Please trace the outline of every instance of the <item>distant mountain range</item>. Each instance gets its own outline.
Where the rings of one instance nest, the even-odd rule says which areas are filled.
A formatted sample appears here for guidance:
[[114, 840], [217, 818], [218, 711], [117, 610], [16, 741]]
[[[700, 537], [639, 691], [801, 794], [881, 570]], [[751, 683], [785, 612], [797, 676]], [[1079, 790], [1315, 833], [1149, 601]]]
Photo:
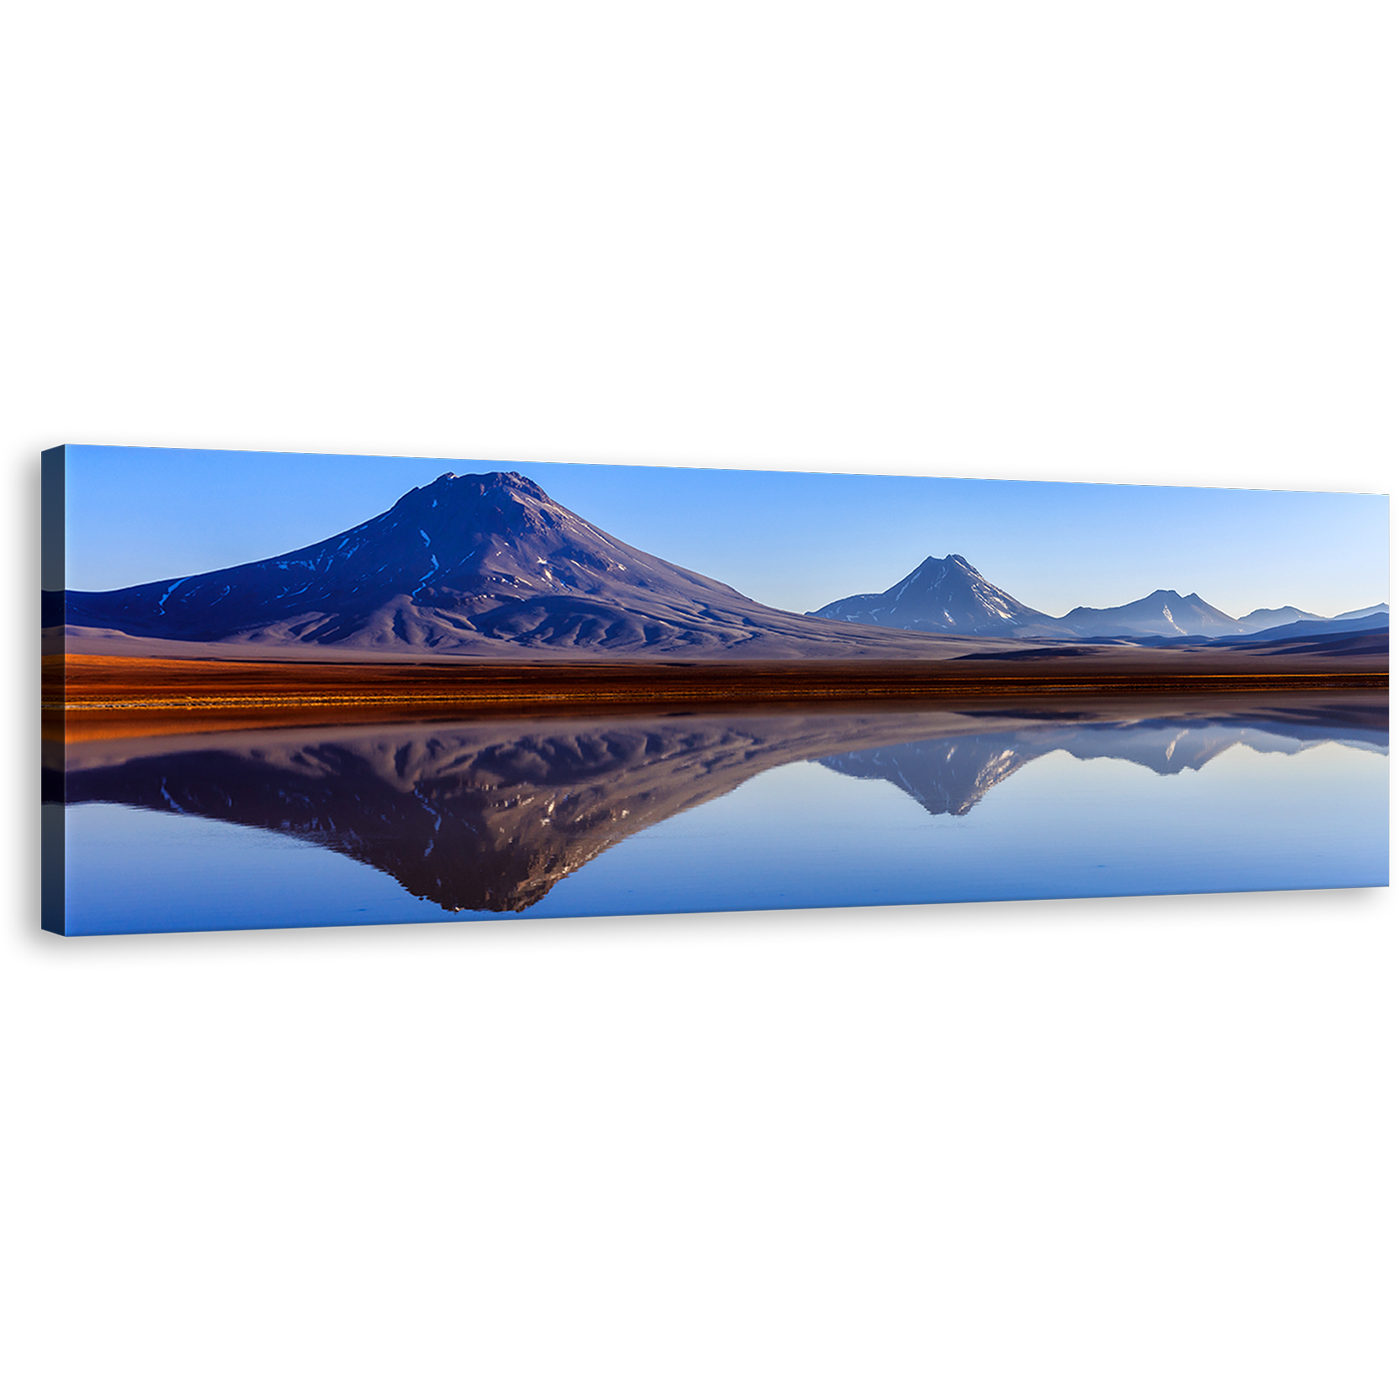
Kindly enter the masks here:
[[912, 631], [993, 637], [1054, 639], [1147, 637], [1210, 638], [1269, 634], [1277, 635], [1281, 627], [1305, 623], [1315, 631], [1356, 629], [1365, 619], [1376, 618], [1374, 626], [1388, 622], [1388, 605], [1380, 604], [1327, 619], [1292, 606], [1256, 610], [1241, 618], [1233, 618], [1193, 593], [1185, 596], [1170, 590], [1158, 590], [1138, 600], [1113, 608], [1077, 607], [1060, 619], [1033, 609], [990, 582], [961, 555], [952, 554], [941, 560], [930, 557], [882, 594], [857, 594], [828, 604], [808, 615], [835, 620], [897, 627]]
[[320, 656], [521, 656], [522, 652], [784, 659], [943, 659], [959, 655], [958, 638], [986, 638], [993, 648], [1026, 640], [1292, 637], [1389, 625], [1386, 604], [1325, 620], [1294, 607], [1262, 609], [1236, 620], [1193, 595], [1162, 590], [1118, 608], [1077, 608], [1061, 619], [1037, 611], [988, 581], [960, 554], [925, 561], [884, 593], [854, 595], [802, 616], [768, 607], [722, 583], [624, 544], [550, 498], [537, 484], [514, 472], [448, 474], [409, 492], [379, 516], [306, 548], [244, 565], [110, 591], [45, 594], [45, 626], [63, 625], [68, 649], [135, 653], [160, 650], [185, 655], [201, 645], [281, 658], [315, 645]]

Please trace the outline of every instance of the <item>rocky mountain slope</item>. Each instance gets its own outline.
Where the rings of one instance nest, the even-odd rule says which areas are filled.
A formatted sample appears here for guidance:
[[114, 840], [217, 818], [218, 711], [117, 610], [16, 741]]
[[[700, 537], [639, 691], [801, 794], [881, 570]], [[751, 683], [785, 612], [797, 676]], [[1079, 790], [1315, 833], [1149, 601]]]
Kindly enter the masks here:
[[1019, 637], [1025, 636], [1050, 637], [1074, 635], [1046, 614], [1034, 610], [985, 579], [964, 557], [954, 554], [940, 560], [930, 556], [904, 578], [883, 593], [854, 595], [828, 604], [808, 616], [931, 633], [955, 633], [961, 635]]
[[345, 654], [522, 657], [524, 653], [730, 655], [742, 658], [943, 656], [947, 645], [793, 614], [765, 606], [719, 582], [628, 546], [551, 499], [537, 484], [514, 472], [456, 476], [452, 472], [409, 492], [384, 514], [304, 549], [230, 568], [107, 592], [67, 592], [61, 607], [71, 650], [115, 649], [134, 640], [237, 646], [252, 654]]

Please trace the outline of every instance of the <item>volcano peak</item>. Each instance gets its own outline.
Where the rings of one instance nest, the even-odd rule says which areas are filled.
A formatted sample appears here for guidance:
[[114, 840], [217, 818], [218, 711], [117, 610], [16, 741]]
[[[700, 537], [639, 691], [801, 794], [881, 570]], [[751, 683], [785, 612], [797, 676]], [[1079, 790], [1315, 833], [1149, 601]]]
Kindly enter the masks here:
[[1004, 636], [1055, 635], [1055, 625], [1048, 616], [1026, 606], [993, 585], [962, 555], [950, 554], [940, 559], [930, 555], [914, 570], [883, 593], [855, 595], [831, 603], [811, 614], [817, 617], [922, 632]]

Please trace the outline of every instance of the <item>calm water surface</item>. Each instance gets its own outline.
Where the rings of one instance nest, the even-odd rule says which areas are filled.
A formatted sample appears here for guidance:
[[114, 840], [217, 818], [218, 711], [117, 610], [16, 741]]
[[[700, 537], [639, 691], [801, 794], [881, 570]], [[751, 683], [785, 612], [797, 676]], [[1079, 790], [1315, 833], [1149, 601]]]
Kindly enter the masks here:
[[835, 708], [493, 719], [449, 725], [398, 725], [164, 735], [70, 743], [63, 757], [63, 837], [68, 931], [80, 934], [381, 923], [1375, 885], [1388, 883], [1388, 717], [1386, 693], [1146, 700], [928, 711]]

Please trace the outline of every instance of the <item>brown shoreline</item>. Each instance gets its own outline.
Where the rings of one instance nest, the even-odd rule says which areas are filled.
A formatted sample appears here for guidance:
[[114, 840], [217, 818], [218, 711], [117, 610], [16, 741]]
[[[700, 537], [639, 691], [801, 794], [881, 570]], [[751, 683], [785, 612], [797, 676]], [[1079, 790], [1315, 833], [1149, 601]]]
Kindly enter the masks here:
[[1329, 669], [1311, 668], [1299, 656], [1237, 656], [1221, 652], [1154, 665], [1139, 652], [1128, 666], [1122, 651], [1105, 649], [1105, 654], [1064, 660], [859, 662], [647, 662], [380, 664], [231, 662], [73, 655], [44, 658], [44, 728], [84, 736], [145, 728], [275, 727], [307, 723], [353, 723], [400, 714], [409, 719], [445, 719], [494, 710], [635, 706], [681, 703], [704, 706], [859, 701], [929, 703], [1003, 698], [1206, 692], [1389, 688], [1388, 670], [1374, 670], [1376, 658], [1328, 657]]
[[660, 662], [409, 663], [404, 665], [165, 659], [74, 655], [44, 659], [45, 699], [74, 706], [103, 705], [174, 707], [233, 704], [433, 702], [469, 705], [530, 696], [551, 697], [684, 695], [698, 697], [724, 693], [740, 698], [849, 694], [914, 694], [1051, 687], [1162, 689], [1233, 687], [1242, 684], [1388, 685], [1388, 668], [1376, 667], [1376, 656], [1304, 658], [1288, 655], [1239, 655], [1226, 652], [1160, 660], [1161, 654], [1104, 649], [1100, 654], [1069, 658], [886, 661]]

